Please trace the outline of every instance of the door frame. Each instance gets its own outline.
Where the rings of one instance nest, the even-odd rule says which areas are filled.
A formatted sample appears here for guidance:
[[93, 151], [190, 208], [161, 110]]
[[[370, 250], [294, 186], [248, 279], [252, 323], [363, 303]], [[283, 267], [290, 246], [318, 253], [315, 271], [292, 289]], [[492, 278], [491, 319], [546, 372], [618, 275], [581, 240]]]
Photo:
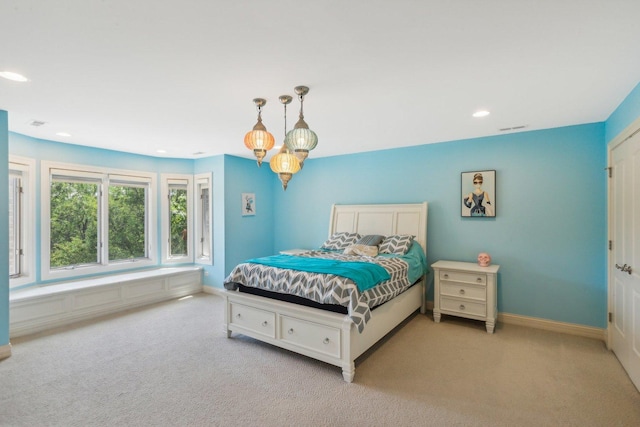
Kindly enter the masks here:
[[[640, 131], [640, 117], [638, 117], [620, 133], [607, 144], [607, 172], [606, 176], [607, 182], [607, 246], [608, 249], [609, 242], [613, 240], [613, 214], [612, 191], [612, 179], [608, 177], [612, 167], [612, 150]], [[609, 329], [613, 325], [609, 320], [609, 316], [613, 311], [612, 291], [613, 277], [615, 261], [613, 257], [614, 250], [607, 249], [607, 316], [606, 343], [608, 349], [611, 350], [611, 336]]]

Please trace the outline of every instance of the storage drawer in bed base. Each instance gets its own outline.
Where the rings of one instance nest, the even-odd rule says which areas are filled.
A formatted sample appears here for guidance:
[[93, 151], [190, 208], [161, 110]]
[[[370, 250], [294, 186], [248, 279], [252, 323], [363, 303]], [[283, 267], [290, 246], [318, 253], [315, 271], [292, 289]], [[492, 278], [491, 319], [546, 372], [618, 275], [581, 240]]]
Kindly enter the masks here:
[[307, 307], [231, 290], [221, 292], [226, 301], [224, 329], [230, 338], [233, 332], [245, 335], [342, 368], [343, 379], [352, 383], [355, 373], [355, 359], [362, 354], [404, 320], [419, 309], [424, 313], [424, 281], [413, 286], [395, 298], [378, 307], [366, 325], [362, 333], [358, 333], [357, 329], [348, 316], [315, 308]]

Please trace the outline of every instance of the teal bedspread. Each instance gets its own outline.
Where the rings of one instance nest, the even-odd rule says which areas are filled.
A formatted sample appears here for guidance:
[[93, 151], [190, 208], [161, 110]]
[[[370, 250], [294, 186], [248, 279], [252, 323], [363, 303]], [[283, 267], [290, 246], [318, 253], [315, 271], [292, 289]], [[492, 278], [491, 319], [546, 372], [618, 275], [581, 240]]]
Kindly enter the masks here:
[[375, 286], [380, 283], [390, 279], [389, 273], [382, 267], [376, 264], [365, 262], [354, 262], [320, 258], [299, 257], [288, 255], [273, 255], [273, 256], [251, 259], [244, 262], [265, 265], [278, 268], [282, 268], [317, 273], [332, 274], [350, 279], [354, 282], [360, 291], [365, 291]]

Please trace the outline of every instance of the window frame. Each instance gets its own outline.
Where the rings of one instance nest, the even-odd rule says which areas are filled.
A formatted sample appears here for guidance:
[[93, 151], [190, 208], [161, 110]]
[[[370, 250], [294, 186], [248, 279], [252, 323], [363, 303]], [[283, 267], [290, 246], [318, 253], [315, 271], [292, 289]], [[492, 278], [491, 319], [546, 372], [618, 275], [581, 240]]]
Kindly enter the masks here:
[[[54, 280], [87, 275], [102, 274], [117, 271], [123, 271], [156, 265], [157, 261], [156, 254], [155, 232], [157, 226], [155, 192], [157, 179], [155, 173], [139, 171], [132, 171], [47, 161], [42, 161], [41, 168], [41, 274], [42, 280]], [[102, 219], [98, 225], [100, 248], [96, 248], [98, 255], [98, 263], [51, 269], [50, 237], [51, 228], [51, 183], [54, 175], [71, 179], [75, 177], [81, 180], [87, 179], [100, 181], [101, 191], [98, 202], [99, 215]], [[109, 261], [108, 214], [109, 184], [111, 180], [121, 183], [126, 181], [147, 186], [147, 194], [145, 210], [147, 221], [145, 232], [147, 257], [124, 260]]]
[[[213, 205], [213, 173], [194, 174], [194, 207], [193, 214], [195, 224], [194, 229], [195, 234], [194, 239], [194, 257], [195, 263], [207, 265], [212, 265], [213, 261]], [[203, 214], [205, 211], [208, 213], [209, 245], [208, 249], [209, 255], [207, 256], [202, 255], [200, 248], [200, 244], [204, 238], [203, 224], [204, 224]], [[209, 198], [207, 206], [203, 206], [200, 189], [204, 186], [209, 189]]]
[[[187, 174], [161, 174], [161, 234], [161, 251], [163, 264], [186, 263], [194, 263], [194, 250], [193, 211], [193, 195], [194, 191], [193, 186], [193, 175]], [[169, 194], [171, 185], [183, 185], [187, 192], [187, 199], [186, 203], [187, 209], [187, 256], [177, 256], [171, 255], [170, 246], [170, 236], [171, 222], [169, 212]]]
[[20, 261], [21, 269], [19, 276], [9, 278], [9, 289], [35, 282], [36, 280], [36, 235], [35, 222], [36, 192], [36, 162], [34, 159], [12, 155], [9, 155], [9, 175], [13, 171], [20, 172], [22, 190], [21, 194], [20, 231], [21, 248], [22, 252]]

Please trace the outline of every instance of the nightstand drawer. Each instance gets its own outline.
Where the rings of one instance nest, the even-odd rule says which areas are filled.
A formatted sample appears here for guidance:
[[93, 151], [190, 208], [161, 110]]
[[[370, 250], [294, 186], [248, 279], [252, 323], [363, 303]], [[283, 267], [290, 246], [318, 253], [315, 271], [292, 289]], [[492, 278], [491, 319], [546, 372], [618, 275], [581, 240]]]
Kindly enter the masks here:
[[241, 327], [259, 334], [269, 336], [267, 337], [275, 338], [275, 313], [240, 304], [232, 303], [230, 305], [230, 315], [229, 322], [234, 325]]
[[453, 271], [440, 271], [440, 277], [439, 275], [441, 281], [452, 281], [468, 283], [481, 284], [486, 284], [486, 275], [479, 273], [468, 273]]
[[487, 313], [486, 308], [486, 304], [484, 303], [467, 300], [457, 299], [445, 297], [444, 296], [440, 298], [440, 308], [444, 311], [448, 311], [463, 314], [471, 315], [475, 316], [486, 317]]
[[486, 302], [486, 287], [483, 285], [476, 285], [463, 283], [447, 282], [441, 282], [440, 287], [440, 295], [447, 296], [453, 296]]

